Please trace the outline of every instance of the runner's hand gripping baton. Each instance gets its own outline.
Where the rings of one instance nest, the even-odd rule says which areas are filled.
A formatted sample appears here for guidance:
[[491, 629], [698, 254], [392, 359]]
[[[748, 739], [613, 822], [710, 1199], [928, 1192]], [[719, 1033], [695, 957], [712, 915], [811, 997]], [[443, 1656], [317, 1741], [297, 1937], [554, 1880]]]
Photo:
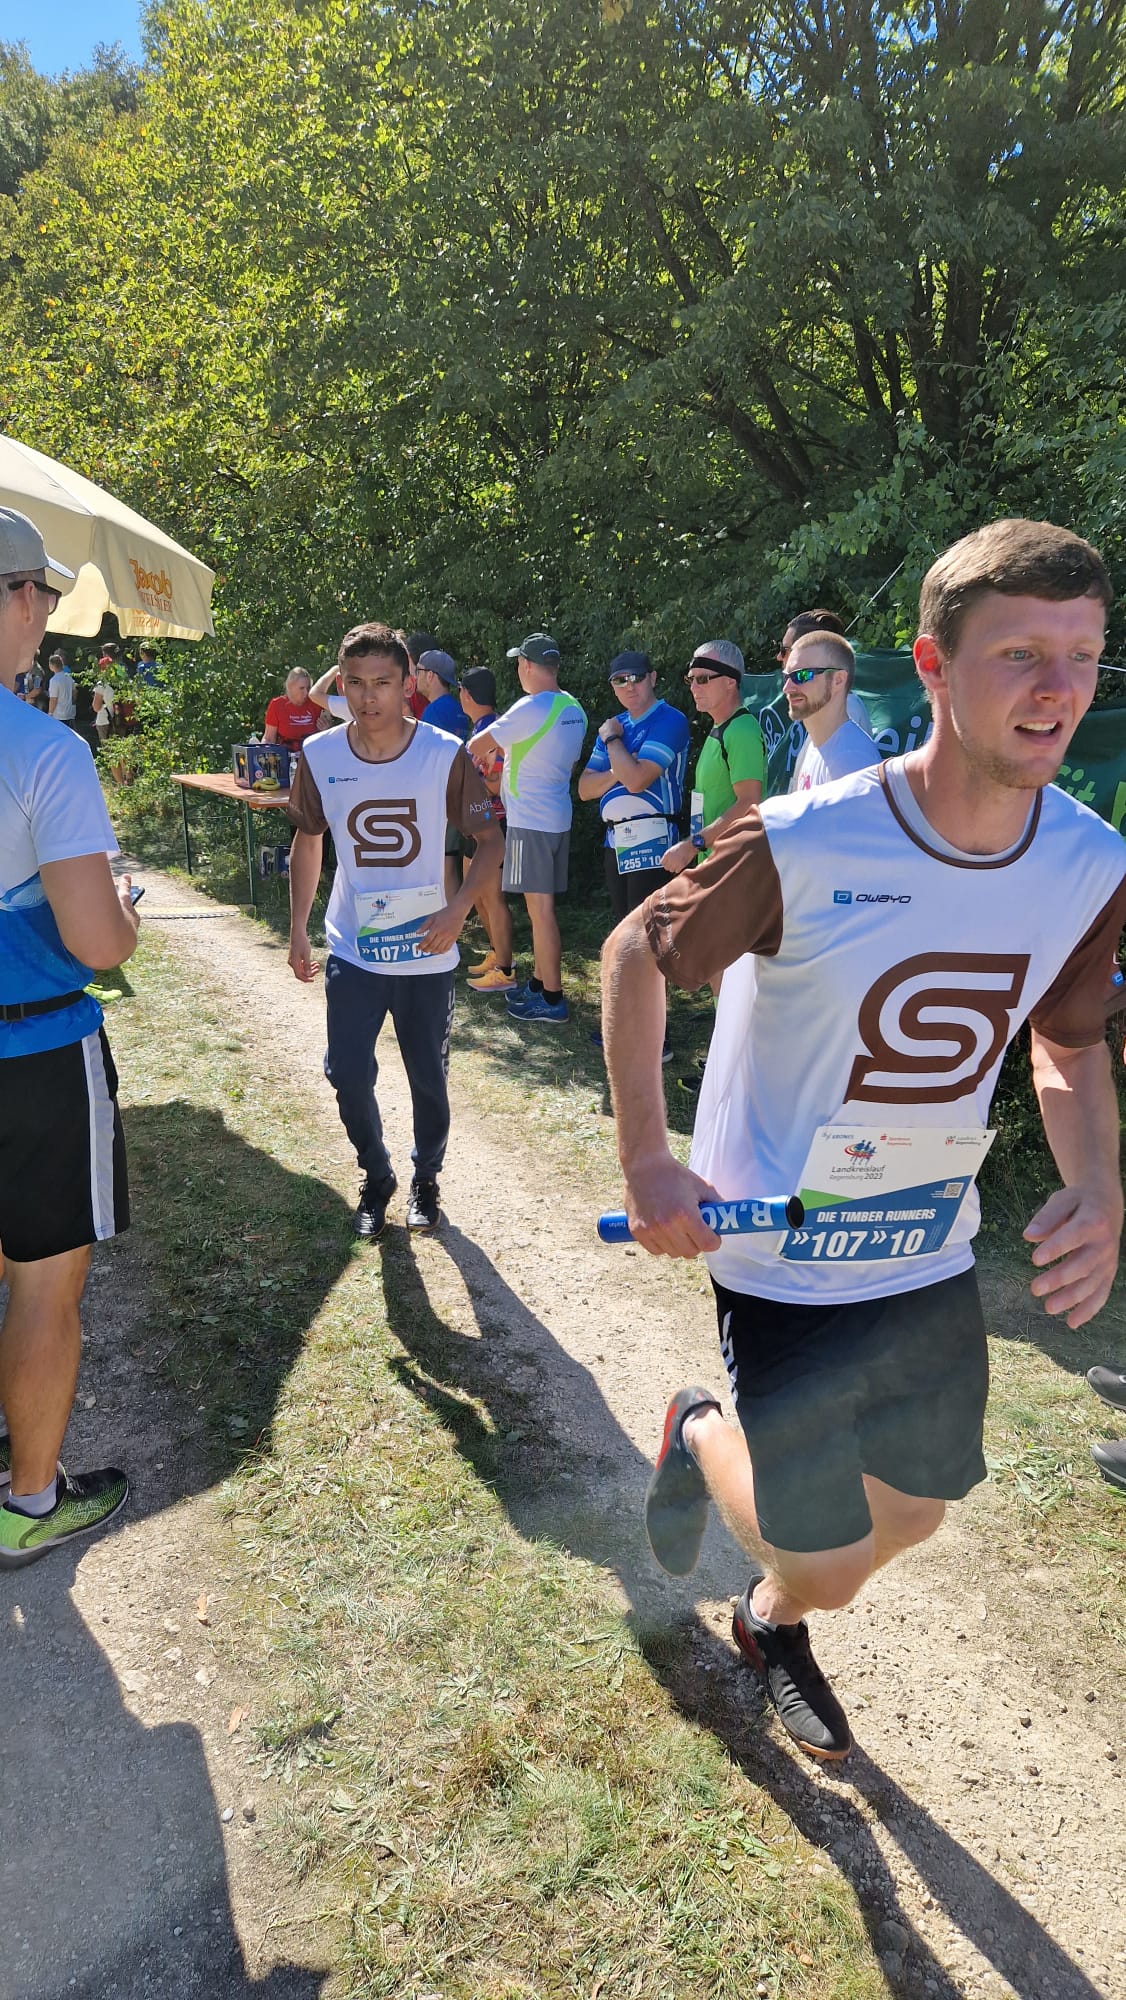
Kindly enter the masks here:
[[[705, 1201], [700, 1204], [700, 1215], [706, 1226], [719, 1235], [741, 1234], [758, 1232], [775, 1233], [786, 1228], [800, 1228], [805, 1218], [805, 1209], [799, 1197], [795, 1195], [731, 1201]], [[600, 1239], [607, 1244], [622, 1244], [633, 1240], [625, 1210], [602, 1213], [598, 1220], [597, 1228]]]

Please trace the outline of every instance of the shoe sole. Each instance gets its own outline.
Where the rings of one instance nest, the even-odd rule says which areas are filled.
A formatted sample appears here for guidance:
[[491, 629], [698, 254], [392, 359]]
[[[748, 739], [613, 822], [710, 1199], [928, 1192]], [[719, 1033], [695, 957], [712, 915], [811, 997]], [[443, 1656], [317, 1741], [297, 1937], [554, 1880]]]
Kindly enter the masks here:
[[805, 1754], [823, 1762], [841, 1762], [849, 1755], [853, 1747], [852, 1739], [843, 1749], [823, 1749], [806, 1741], [791, 1730], [778, 1710], [770, 1693], [767, 1665], [751, 1629], [742, 1622], [738, 1605], [732, 1620], [732, 1633], [739, 1650], [760, 1681], [765, 1696], [787, 1735]]
[[675, 1442], [676, 1433], [691, 1410], [718, 1407], [713, 1397], [702, 1391], [690, 1391], [683, 1405], [679, 1394], [668, 1406], [660, 1450], [645, 1493], [644, 1510], [646, 1534], [654, 1559], [667, 1574], [679, 1577], [688, 1576], [696, 1565], [707, 1525], [710, 1503], [702, 1472], [683, 1446]]
[[1088, 1386], [1106, 1406], [1116, 1410], [1121, 1414], [1126, 1412], [1126, 1396], [1120, 1399], [1105, 1392], [1094, 1384], [1088, 1381]]
[[87, 1525], [76, 1528], [52, 1540], [47, 1541], [30, 1550], [17, 1551], [0, 1544], [0, 1570], [12, 1570], [28, 1566], [53, 1552], [89, 1535], [98, 1533], [108, 1525], [125, 1506], [130, 1496], [129, 1487], [118, 1502], [98, 1520]]
[[470, 979], [467, 984], [469, 990], [489, 997], [506, 995], [516, 990], [516, 983], [501, 985], [484, 985], [474, 980]]
[[408, 1219], [407, 1225], [408, 1231], [412, 1234], [435, 1234], [439, 1227], [440, 1217], [433, 1222], [425, 1221], [413, 1221]]
[[1119, 1492], [1126, 1493], [1126, 1477], [1102, 1465], [1096, 1458], [1094, 1462], [1099, 1473], [1104, 1482]]

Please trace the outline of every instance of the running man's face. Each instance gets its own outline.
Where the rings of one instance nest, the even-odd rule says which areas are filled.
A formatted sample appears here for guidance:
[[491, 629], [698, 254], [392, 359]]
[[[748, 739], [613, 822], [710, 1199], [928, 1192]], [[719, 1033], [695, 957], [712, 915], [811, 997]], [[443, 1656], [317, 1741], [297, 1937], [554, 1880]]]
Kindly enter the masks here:
[[813, 679], [800, 683], [783, 678], [783, 689], [791, 719], [804, 721], [829, 706], [839, 692], [838, 682], [843, 678], [838, 670], [824, 668], [815, 648], [807, 647], [796, 655], [793, 664], [797, 670], [818, 669]]
[[383, 653], [369, 653], [346, 659], [340, 667], [339, 673], [343, 691], [353, 718], [358, 722], [370, 723], [401, 719], [403, 711], [404, 678], [396, 661]]
[[1057, 601], [991, 592], [970, 608], [953, 652], [945, 657], [928, 634], [915, 641], [915, 661], [938, 714], [943, 707], [964, 757], [978, 774], [1002, 786], [1019, 790], [1036, 790], [1055, 779], [1076, 727], [1092, 701], [1105, 630], [1105, 607], [1094, 596]]

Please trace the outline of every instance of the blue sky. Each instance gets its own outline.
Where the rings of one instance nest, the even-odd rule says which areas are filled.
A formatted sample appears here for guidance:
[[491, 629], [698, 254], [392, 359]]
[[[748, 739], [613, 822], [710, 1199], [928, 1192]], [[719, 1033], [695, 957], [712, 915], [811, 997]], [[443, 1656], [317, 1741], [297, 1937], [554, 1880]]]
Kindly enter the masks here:
[[88, 66], [96, 44], [120, 42], [131, 56], [138, 60], [141, 53], [139, 22], [141, 11], [140, 0], [6, 0], [0, 11], [0, 39], [11, 42], [23, 42], [35, 67], [47, 75]]

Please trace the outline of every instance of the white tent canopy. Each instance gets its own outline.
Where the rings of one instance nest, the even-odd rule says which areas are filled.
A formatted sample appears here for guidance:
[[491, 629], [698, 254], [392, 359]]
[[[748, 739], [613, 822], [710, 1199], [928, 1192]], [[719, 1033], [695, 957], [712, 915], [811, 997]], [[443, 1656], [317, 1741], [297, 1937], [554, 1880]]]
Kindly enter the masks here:
[[43, 535], [49, 553], [77, 573], [75, 585], [68, 589], [50, 620], [51, 633], [95, 637], [107, 612], [116, 616], [122, 636], [194, 640], [214, 633], [210, 607], [214, 573], [164, 533], [101, 488], [39, 452], [0, 433], [0, 503], [28, 514]]

